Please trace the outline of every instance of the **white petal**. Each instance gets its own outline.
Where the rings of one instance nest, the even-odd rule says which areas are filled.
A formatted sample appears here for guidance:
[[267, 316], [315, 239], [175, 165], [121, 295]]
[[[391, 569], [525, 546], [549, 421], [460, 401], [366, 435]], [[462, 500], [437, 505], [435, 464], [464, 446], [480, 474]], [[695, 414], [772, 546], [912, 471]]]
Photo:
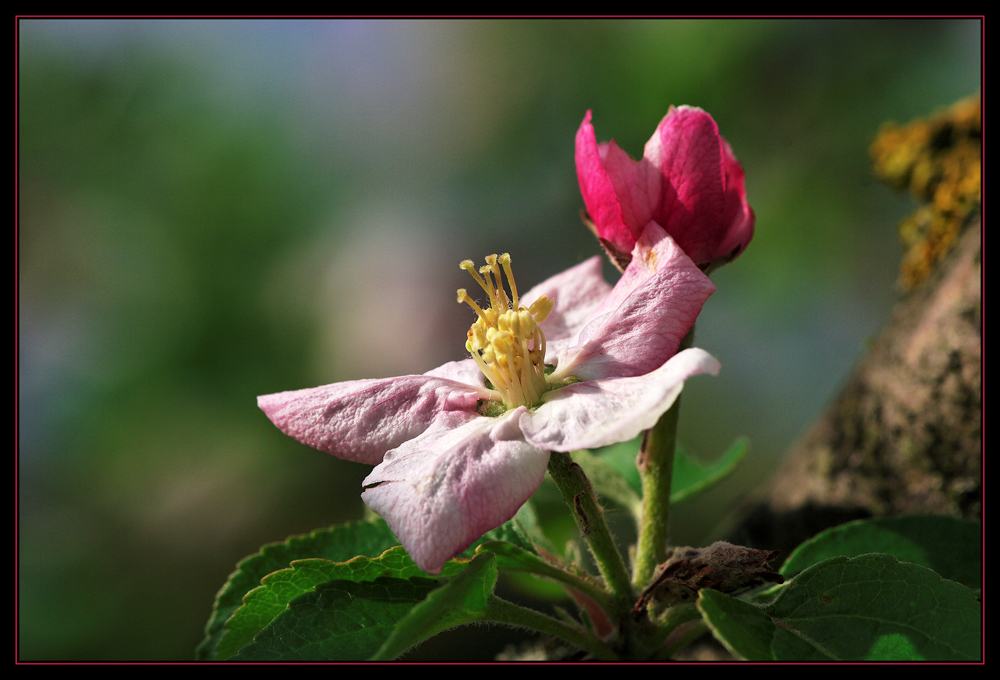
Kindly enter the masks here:
[[578, 383], [547, 393], [543, 405], [521, 416], [520, 426], [527, 442], [539, 448], [554, 451], [570, 451], [604, 446], [632, 439], [653, 426], [674, 402], [680, 393], [687, 378], [700, 373], [717, 374], [720, 366], [716, 359], [703, 350], [692, 348], [679, 353], [653, 372], [637, 377], [604, 379]]
[[424, 373], [424, 375], [449, 379], [462, 383], [479, 387], [485, 386], [485, 378], [473, 359], [469, 359], [450, 362]]
[[525, 409], [520, 407], [499, 418], [491, 418], [460, 412], [443, 414], [421, 435], [387, 454], [384, 460], [364, 481], [363, 499], [374, 511], [384, 518], [419, 567], [430, 573], [439, 573], [444, 562], [460, 553], [484, 533], [507, 522], [539, 486], [545, 474], [549, 453], [526, 443], [517, 425]]
[[480, 385], [471, 385], [436, 376], [403, 376], [385, 379], [349, 381], [313, 388], [267, 395], [258, 397], [258, 405], [280, 430], [304, 444], [347, 460], [375, 465], [381, 462], [385, 452], [422, 433], [440, 413], [454, 411], [475, 412], [478, 399], [488, 397], [489, 391]]
[[550, 278], [534, 287], [520, 297], [519, 304], [528, 306], [543, 294], [554, 299], [555, 305], [551, 313], [540, 325], [545, 334], [548, 348], [547, 355], [554, 356], [554, 352], [572, 341], [612, 290], [611, 286], [604, 280], [602, 272], [602, 257], [594, 256], [586, 261]]
[[637, 376], [651, 372], [675, 354], [680, 342], [692, 326], [704, 303], [716, 288], [662, 229], [652, 221], [644, 231], [633, 252], [633, 258], [622, 277], [580, 334], [578, 344], [559, 353], [556, 372], [550, 378], [557, 380], [572, 376], [585, 380]]

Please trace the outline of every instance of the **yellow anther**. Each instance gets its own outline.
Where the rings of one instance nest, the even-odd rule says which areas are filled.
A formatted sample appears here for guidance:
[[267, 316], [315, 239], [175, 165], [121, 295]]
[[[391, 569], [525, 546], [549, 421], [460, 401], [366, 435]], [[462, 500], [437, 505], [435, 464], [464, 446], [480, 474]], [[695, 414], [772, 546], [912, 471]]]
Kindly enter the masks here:
[[491, 343], [494, 347], [503, 347], [510, 343], [512, 337], [513, 337], [511, 332], [507, 330], [499, 330], [489, 338]]
[[495, 254], [485, 257], [488, 266], [493, 275], [493, 279], [496, 285], [496, 292], [497, 298], [503, 311], [511, 308], [510, 302], [507, 297], [502, 285], [500, 270], [497, 264], [498, 256]]
[[543, 322], [549, 315], [554, 307], [554, 300], [548, 296], [542, 295], [531, 304], [528, 308], [529, 313], [532, 315], [537, 323]]
[[466, 289], [458, 289], [457, 294], [457, 302], [461, 303], [464, 302], [469, 304], [479, 316], [480, 318], [485, 320], [486, 316], [485, 313], [471, 297], [467, 293]]
[[[554, 307], [554, 301], [543, 295], [529, 307], [520, 307], [511, 267], [509, 253], [486, 256], [486, 265], [477, 270], [470, 259], [460, 262], [460, 268], [470, 273], [490, 299], [490, 307], [481, 309], [464, 289], [458, 290], [458, 301], [468, 303], [478, 315], [478, 320], [470, 326], [467, 336], [466, 347], [489, 383], [509, 409], [521, 405], [536, 406], [549, 387], [544, 373], [545, 337], [538, 324], [547, 317]], [[505, 275], [510, 292], [509, 298], [502, 284]]]
[[518, 296], [516, 286], [510, 264], [511, 259], [509, 253], [504, 253], [499, 257], [499, 261], [502, 266], [507, 278], [508, 284], [511, 290], [512, 296], [512, 300], [511, 309], [518, 309]]
[[492, 283], [488, 286], [479, 273], [476, 272], [474, 264], [471, 260], [465, 260], [460, 263], [460, 268], [471, 274], [477, 282], [489, 296], [491, 301], [491, 305], [495, 303], [495, 297], [492, 285]]
[[529, 310], [521, 308], [518, 312], [517, 316], [520, 328], [524, 335], [532, 335], [536, 329], [536, 325]]
[[470, 327], [469, 336], [474, 346], [478, 347], [482, 347], [487, 344], [486, 331], [485, 327], [481, 323], [477, 322]]
[[523, 328], [522, 324], [520, 322], [520, 315], [516, 312], [509, 312], [507, 315], [507, 324], [512, 334], [517, 335], [521, 335]]

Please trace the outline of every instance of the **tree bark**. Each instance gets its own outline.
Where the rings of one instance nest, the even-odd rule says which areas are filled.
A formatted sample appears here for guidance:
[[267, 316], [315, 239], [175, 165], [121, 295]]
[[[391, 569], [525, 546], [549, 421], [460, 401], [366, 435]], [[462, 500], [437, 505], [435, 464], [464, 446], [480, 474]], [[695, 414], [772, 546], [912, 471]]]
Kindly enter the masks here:
[[801, 541], [830, 526], [860, 517], [918, 513], [948, 514], [982, 521], [982, 378], [981, 271], [982, 237], [981, 216], [975, 213], [948, 256], [936, 266], [930, 277], [898, 303], [891, 319], [831, 406], [800, 442], [793, 447], [760, 504], [751, 514], [742, 532], [754, 545], [780, 549], [784, 556]]

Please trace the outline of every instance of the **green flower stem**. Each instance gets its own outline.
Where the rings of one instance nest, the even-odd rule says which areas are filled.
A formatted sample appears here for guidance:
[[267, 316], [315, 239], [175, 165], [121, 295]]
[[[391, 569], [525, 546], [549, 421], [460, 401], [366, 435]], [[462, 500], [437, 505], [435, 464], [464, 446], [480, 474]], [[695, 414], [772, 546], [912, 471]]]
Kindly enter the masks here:
[[619, 660], [618, 655], [609, 647], [583, 629], [541, 613], [535, 610], [520, 606], [492, 595], [489, 599], [482, 619], [537, 631], [542, 633], [560, 638], [591, 654], [595, 659], [608, 661]]
[[[679, 397], [652, 429], [646, 431], [636, 462], [641, 477], [643, 512], [634, 568], [633, 582], [637, 588], [642, 588], [650, 581], [657, 565], [665, 561], [668, 542], [670, 498], [680, 401]], [[682, 340], [678, 352], [692, 346], [694, 332], [693, 327]]]
[[569, 453], [551, 452], [548, 468], [549, 472], [571, 510], [578, 527], [592, 554], [619, 613], [629, 612], [636, 599], [625, 563], [616, 545], [594, 491], [580, 466], [574, 463]]

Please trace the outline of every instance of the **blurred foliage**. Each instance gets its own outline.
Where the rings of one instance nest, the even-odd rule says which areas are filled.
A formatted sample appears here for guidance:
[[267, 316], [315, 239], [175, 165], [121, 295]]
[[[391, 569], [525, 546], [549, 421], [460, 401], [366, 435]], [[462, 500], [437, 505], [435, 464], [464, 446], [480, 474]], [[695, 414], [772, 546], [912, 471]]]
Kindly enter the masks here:
[[[449, 293], [463, 283], [458, 261], [509, 250], [526, 286], [600, 251], [580, 222], [572, 140], [586, 109], [593, 109], [598, 139], [614, 139], [635, 157], [670, 104], [697, 104], [712, 113], [746, 169], [748, 195], [757, 215], [757, 236], [745, 255], [714, 277], [720, 288], [699, 321], [697, 340], [725, 366], [718, 380], [692, 381], [685, 393], [682, 439], [708, 461], [739, 434], [751, 436], [749, 476], [733, 475], [723, 497], [689, 501], [674, 533], [682, 543], [699, 544], [737, 498], [761, 481], [793, 437], [819, 408], [888, 311], [900, 252], [888, 227], [905, 211], [905, 202], [872, 180], [865, 149], [883, 120], [912, 118], [967, 94], [979, 85], [980, 41], [977, 21], [71, 21], [21, 20], [18, 25], [19, 651], [20, 659], [191, 659], [216, 591], [238, 560], [268, 541], [361, 516], [359, 489], [366, 468], [319, 455], [278, 434], [255, 407], [254, 395], [341, 380], [369, 361], [403, 357], [413, 372], [459, 357], [468, 320]], [[470, 655], [489, 658], [517, 633], [491, 635], [493, 648], [473, 652], [462, 631], [420, 647], [421, 658]]]
[[[192, 592], [184, 583], [212, 564], [211, 553], [260, 516], [238, 517], [249, 505], [274, 506], [274, 498], [261, 499], [254, 478], [263, 474], [290, 477], [256, 453], [255, 438], [270, 427], [253, 409], [254, 395], [281, 381], [305, 382], [303, 351], [311, 331], [309, 319], [268, 297], [266, 272], [303, 237], [320, 207], [318, 184], [289, 149], [287, 137], [275, 121], [233, 121], [211, 108], [196, 75], [139, 51], [99, 64], [67, 61], [48, 54], [25, 55], [20, 64], [19, 309], [20, 335], [20, 493], [21, 652], [25, 658], [184, 658], [181, 649], [195, 638], [194, 617], [211, 591]], [[112, 635], [128, 621], [129, 636]]]

